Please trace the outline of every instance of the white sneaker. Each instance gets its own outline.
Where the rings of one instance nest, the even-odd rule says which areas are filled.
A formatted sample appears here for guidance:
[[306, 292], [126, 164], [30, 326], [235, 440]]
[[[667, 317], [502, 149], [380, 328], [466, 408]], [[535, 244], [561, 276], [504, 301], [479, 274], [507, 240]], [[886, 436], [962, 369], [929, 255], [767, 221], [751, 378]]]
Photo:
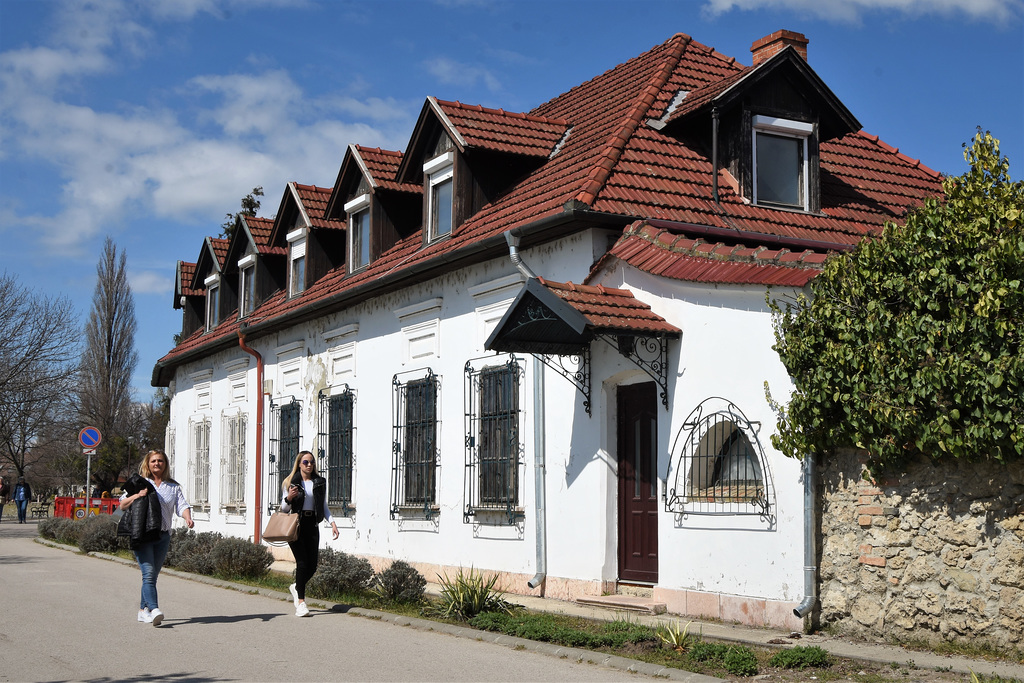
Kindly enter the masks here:
[[291, 594], [293, 599], [293, 603], [296, 608], [298, 608], [300, 601], [299, 597], [297, 593], [296, 583], [294, 583], [289, 586], [289, 590]]
[[138, 621], [144, 623], [151, 623], [152, 619], [150, 612], [148, 608], [144, 608], [139, 610], [138, 615]]
[[163, 620], [164, 615], [160, 609], [156, 608], [150, 612], [150, 622], [156, 627], [160, 626]]
[[309, 615], [309, 610], [305, 603], [306, 602], [299, 602], [296, 611], [296, 617], [304, 617]]

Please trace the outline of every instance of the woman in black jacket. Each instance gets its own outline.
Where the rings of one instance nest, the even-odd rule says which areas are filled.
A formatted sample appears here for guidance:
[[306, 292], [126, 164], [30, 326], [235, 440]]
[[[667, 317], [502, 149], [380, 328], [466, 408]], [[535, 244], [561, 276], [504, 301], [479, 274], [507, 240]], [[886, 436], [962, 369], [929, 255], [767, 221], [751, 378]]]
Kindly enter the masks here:
[[289, 586], [298, 617], [308, 616], [309, 610], [305, 603], [305, 586], [317, 569], [319, 552], [319, 523], [325, 519], [332, 525], [333, 539], [339, 538], [339, 531], [327, 505], [326, 480], [317, 474], [315, 458], [310, 451], [301, 451], [297, 456], [290, 474], [283, 482], [282, 512], [296, 512], [300, 515], [298, 540], [289, 543], [296, 562], [296, 582]]
[[[167, 555], [170, 541], [170, 531], [175, 513], [184, 518], [187, 527], [191, 529], [194, 525], [191, 515], [191, 509], [186, 501], [180, 485], [169, 476], [169, 465], [166, 453], [155, 450], [149, 452], [140, 465], [139, 473], [148, 485], [142, 486], [137, 493], [129, 494], [127, 488], [120, 500], [120, 508], [123, 512], [139, 500], [155, 494], [156, 501], [149, 499], [137, 506], [147, 511], [138, 510], [140, 515], [145, 514], [150, 523], [155, 515], [160, 517], [159, 533], [153, 538], [137, 537], [134, 530], [132, 547], [142, 574], [142, 587], [138, 621], [159, 626], [162, 622], [165, 614], [159, 609], [156, 581]], [[133, 521], [137, 517], [132, 509]]]

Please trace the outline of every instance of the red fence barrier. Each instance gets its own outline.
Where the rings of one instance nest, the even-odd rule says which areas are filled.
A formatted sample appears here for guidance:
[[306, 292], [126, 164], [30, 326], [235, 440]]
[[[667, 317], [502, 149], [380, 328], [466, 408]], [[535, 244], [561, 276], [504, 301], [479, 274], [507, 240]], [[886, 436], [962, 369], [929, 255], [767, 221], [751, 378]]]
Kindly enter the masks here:
[[119, 498], [100, 498], [94, 497], [88, 499], [88, 506], [86, 497], [55, 497], [54, 502], [54, 517], [63, 517], [75, 519], [83, 519], [87, 516], [95, 516], [99, 514], [111, 514], [117, 510], [120, 502]]

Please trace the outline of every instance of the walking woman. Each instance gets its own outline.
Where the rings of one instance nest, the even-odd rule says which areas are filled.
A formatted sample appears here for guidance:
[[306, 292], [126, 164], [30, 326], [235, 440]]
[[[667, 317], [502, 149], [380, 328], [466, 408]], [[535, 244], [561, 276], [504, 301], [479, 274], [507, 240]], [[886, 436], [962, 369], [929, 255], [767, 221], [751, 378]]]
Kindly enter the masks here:
[[32, 498], [32, 492], [30, 486], [23, 476], [18, 478], [13, 490], [13, 499], [16, 505], [19, 523], [23, 524], [27, 522], [27, 507]]
[[296, 616], [303, 617], [310, 613], [305, 603], [305, 586], [317, 570], [319, 554], [319, 524], [325, 519], [331, 524], [334, 539], [339, 538], [339, 531], [327, 505], [326, 480], [317, 474], [315, 459], [310, 451], [301, 451], [297, 456], [290, 474], [283, 483], [283, 495], [281, 507], [282, 512], [296, 512], [300, 515], [298, 539], [289, 543], [296, 562], [296, 582], [289, 587], [296, 610]]
[[[158, 505], [147, 499], [132, 510], [133, 526], [139, 531], [139, 535], [133, 530], [131, 540], [134, 553], [142, 574], [141, 598], [138, 621], [160, 626], [165, 616], [159, 607], [156, 583], [169, 549], [170, 533], [174, 514], [183, 517], [188, 528], [194, 528], [191, 510], [178, 483], [168, 476], [169, 462], [164, 451], [154, 450], [149, 452], [140, 465], [139, 472], [141, 478], [134, 475], [126, 484], [118, 506], [123, 511], [150, 494], [157, 496]], [[148, 524], [153, 533], [145, 535], [145, 528]], [[153, 517], [160, 517], [158, 522]]]

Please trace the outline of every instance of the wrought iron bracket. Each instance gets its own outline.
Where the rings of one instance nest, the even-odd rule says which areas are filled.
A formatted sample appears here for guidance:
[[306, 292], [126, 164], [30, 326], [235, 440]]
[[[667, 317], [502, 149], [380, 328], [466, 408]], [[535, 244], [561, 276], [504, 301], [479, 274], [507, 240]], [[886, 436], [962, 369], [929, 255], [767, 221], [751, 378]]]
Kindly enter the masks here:
[[554, 356], [541, 354], [533, 354], [548, 367], [572, 383], [584, 395], [584, 407], [587, 414], [591, 417], [591, 363], [590, 346], [585, 346], [580, 354]]
[[599, 337], [653, 378], [660, 387], [660, 397], [665, 409], [669, 410], [668, 389], [668, 340], [666, 336], [648, 337], [629, 335], [610, 335], [604, 334]]

